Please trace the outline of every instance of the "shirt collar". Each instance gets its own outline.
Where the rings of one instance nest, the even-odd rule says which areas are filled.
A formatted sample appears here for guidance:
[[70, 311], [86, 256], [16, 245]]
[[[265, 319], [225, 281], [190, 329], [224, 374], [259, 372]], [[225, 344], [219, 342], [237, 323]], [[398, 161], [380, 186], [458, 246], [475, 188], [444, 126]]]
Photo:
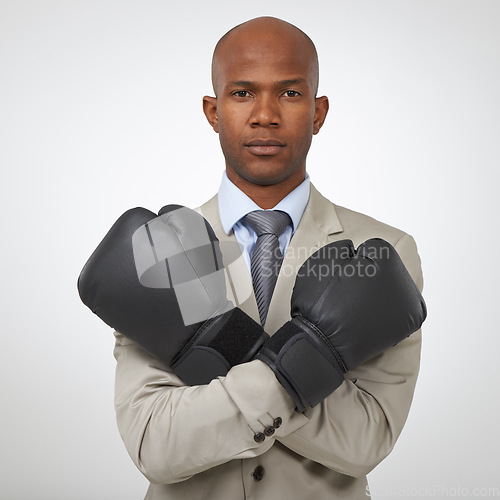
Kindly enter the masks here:
[[[222, 225], [225, 232], [229, 234], [234, 225], [249, 212], [262, 209], [234, 184], [229, 180], [224, 170], [218, 194], [219, 211]], [[294, 233], [298, 226], [309, 199], [310, 189], [310, 178], [306, 172], [305, 180], [276, 205], [272, 210], [280, 210], [285, 212], [290, 216], [293, 225], [292, 230]]]

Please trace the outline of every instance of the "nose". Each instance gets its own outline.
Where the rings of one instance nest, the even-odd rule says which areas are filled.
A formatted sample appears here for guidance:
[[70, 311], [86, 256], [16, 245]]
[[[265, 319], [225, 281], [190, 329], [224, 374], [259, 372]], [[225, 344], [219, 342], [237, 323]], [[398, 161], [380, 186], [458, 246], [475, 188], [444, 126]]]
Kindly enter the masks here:
[[276, 127], [281, 124], [279, 104], [272, 96], [267, 96], [261, 95], [255, 99], [250, 120], [250, 124], [253, 126], [259, 126], [268, 127], [272, 126]]

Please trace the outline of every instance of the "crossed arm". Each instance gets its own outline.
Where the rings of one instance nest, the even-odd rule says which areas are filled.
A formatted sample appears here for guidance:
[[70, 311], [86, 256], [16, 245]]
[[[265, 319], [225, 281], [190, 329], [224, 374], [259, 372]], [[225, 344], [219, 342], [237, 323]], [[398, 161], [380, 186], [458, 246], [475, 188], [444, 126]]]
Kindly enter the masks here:
[[[421, 335], [419, 330], [402, 342], [346, 374], [346, 381], [319, 405], [308, 409], [302, 414], [295, 412], [293, 401], [267, 365], [257, 360], [233, 367], [226, 376], [213, 380], [209, 385], [189, 387], [184, 385], [169, 369], [132, 342], [118, 334], [114, 353], [117, 361], [115, 404], [119, 430], [129, 453], [138, 468], [152, 483], [173, 483], [185, 480], [198, 473], [232, 460], [259, 456], [269, 450], [277, 440], [296, 453], [329, 468], [351, 476], [363, 476], [375, 467], [392, 449], [402, 429], [410, 407], [419, 367]], [[418, 287], [422, 289], [420, 262], [413, 239], [405, 234], [395, 246]], [[255, 436], [273, 425], [278, 416], [281, 422], [272, 435], [256, 440]]]

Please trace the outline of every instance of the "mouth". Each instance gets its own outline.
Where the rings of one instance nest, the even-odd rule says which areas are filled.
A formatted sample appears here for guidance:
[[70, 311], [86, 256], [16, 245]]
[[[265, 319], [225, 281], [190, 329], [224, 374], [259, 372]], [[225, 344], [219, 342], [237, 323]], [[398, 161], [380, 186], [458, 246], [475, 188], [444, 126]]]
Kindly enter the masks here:
[[274, 139], [253, 139], [245, 144], [251, 154], [258, 156], [273, 156], [281, 152], [285, 145], [285, 144], [278, 140]]

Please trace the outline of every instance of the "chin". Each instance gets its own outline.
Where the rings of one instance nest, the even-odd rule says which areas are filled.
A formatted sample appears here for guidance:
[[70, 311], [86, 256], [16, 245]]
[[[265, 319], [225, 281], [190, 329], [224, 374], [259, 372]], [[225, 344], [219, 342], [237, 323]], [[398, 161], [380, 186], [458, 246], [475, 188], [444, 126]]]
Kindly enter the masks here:
[[246, 181], [250, 182], [257, 185], [265, 186], [269, 186], [278, 184], [287, 179], [287, 176], [279, 176], [271, 172], [272, 173], [264, 174], [259, 173], [251, 176], [251, 174], [244, 177]]
[[237, 174], [248, 182], [258, 185], [265, 186], [278, 184], [292, 177], [297, 174], [297, 169], [287, 169], [269, 166], [264, 167], [260, 166], [259, 167], [247, 168], [236, 171]]

